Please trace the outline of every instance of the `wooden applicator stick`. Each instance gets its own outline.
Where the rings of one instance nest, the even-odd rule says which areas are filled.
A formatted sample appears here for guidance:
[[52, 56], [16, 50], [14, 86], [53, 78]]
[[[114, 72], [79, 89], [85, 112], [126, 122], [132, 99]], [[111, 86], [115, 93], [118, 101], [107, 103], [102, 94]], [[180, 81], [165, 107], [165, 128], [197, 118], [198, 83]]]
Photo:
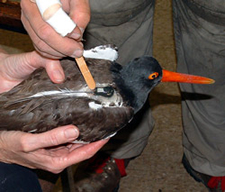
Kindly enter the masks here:
[[96, 84], [93, 78], [93, 77], [90, 72], [85, 61], [83, 57], [79, 57], [81, 58], [75, 58], [75, 59], [80, 70], [87, 84], [90, 89], [94, 89], [96, 88]]

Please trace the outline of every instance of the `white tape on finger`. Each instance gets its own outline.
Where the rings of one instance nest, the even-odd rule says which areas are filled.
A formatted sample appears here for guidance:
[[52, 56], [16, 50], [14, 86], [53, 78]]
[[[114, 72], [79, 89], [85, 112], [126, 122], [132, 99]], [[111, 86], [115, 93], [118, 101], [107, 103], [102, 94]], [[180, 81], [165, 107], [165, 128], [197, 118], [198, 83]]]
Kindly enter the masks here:
[[67, 34], [72, 32], [76, 26], [76, 25], [73, 21], [62, 8], [62, 5], [60, 1], [58, 0], [36, 0], [36, 3], [41, 14], [43, 19], [55, 29], [57, 33], [58, 33], [62, 36], [66, 36]]

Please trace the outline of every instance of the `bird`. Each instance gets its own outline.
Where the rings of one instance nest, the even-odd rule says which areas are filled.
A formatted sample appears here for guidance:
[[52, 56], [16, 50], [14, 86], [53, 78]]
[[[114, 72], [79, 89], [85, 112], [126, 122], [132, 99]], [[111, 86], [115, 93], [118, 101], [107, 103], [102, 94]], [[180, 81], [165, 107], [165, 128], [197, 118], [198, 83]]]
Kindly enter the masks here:
[[[79, 130], [79, 136], [75, 142], [88, 143], [111, 137], [126, 125], [130, 123], [135, 115], [145, 104], [151, 90], [161, 82], [168, 81], [209, 84], [215, 82], [208, 78], [181, 74], [164, 70], [160, 65], [157, 60], [150, 56], [145, 55], [132, 60], [124, 66], [120, 65], [115, 61], [117, 56], [113, 59], [103, 56], [105, 50], [107, 56], [110, 52], [116, 55], [117, 51], [115, 47], [111, 45], [104, 45], [89, 50], [91, 57], [88, 57], [88, 54], [84, 54], [87, 65], [96, 82], [96, 87], [93, 91], [87, 86], [81, 73], [73, 58], [62, 58], [61, 63], [65, 73], [65, 81], [61, 84], [55, 84], [49, 78], [45, 70], [41, 68], [35, 71], [25, 80], [7, 92], [0, 94], [0, 130], [16, 130], [33, 133], [39, 133], [47, 131], [59, 126], [70, 124], [77, 126]], [[92, 58], [95, 53], [100, 53], [100, 57]]]

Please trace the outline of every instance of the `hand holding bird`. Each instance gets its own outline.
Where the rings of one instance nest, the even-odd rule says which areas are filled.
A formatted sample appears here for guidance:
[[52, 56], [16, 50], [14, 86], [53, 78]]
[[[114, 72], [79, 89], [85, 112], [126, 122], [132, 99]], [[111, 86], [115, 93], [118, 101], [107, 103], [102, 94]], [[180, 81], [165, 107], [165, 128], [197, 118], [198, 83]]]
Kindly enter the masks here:
[[6, 51], [0, 50], [0, 83], [1, 81], [0, 88], [0, 93], [4, 92], [9, 90], [27, 78], [31, 73], [37, 69], [42, 67], [45, 68], [51, 80], [55, 83], [61, 83], [63, 82], [65, 77], [64, 74], [63, 70], [59, 62], [55, 62], [55, 60], [49, 59], [47, 59], [41, 56], [36, 52], [35, 51], [27, 53], [18, 54], [10, 55], [5, 52]]
[[[71, 165], [87, 159], [94, 155], [108, 140], [103, 140], [86, 145], [72, 143], [79, 135], [79, 131], [74, 125], [67, 125], [65, 126], [59, 127], [45, 133], [35, 134], [27, 133], [20, 131], [0, 131], [0, 162], [19, 164], [26, 167], [38, 169], [43, 169], [57, 174], [67, 167]], [[60, 65], [52, 65], [51, 60], [45, 59], [35, 52], [14, 55], [10, 55], [2, 51], [0, 52], [0, 92], [8, 91], [25, 79], [36, 69], [44, 66], [49, 76], [53, 82], [60, 83], [59, 79], [64, 80], [64, 74]], [[55, 74], [55, 71], [59, 71], [60, 77]], [[21, 129], [16, 124], [15, 128]]]

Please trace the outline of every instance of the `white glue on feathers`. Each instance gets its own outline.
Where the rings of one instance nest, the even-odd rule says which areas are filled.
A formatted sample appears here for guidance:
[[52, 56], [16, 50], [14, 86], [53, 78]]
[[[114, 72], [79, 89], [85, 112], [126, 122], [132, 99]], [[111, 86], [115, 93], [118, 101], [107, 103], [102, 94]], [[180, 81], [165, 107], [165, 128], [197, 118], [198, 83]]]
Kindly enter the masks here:
[[76, 25], [73, 21], [62, 8], [62, 4], [61, 4], [60, 0], [36, 0], [36, 3], [41, 14], [43, 19], [56, 30], [57, 33], [64, 37], [65, 36], [73, 31], [76, 26]]
[[95, 47], [89, 50], [84, 50], [83, 55], [86, 58], [102, 59], [106, 60], [115, 61], [118, 57], [118, 53], [116, 49], [118, 48], [111, 46], [113, 45], [101, 45], [96, 47]]

